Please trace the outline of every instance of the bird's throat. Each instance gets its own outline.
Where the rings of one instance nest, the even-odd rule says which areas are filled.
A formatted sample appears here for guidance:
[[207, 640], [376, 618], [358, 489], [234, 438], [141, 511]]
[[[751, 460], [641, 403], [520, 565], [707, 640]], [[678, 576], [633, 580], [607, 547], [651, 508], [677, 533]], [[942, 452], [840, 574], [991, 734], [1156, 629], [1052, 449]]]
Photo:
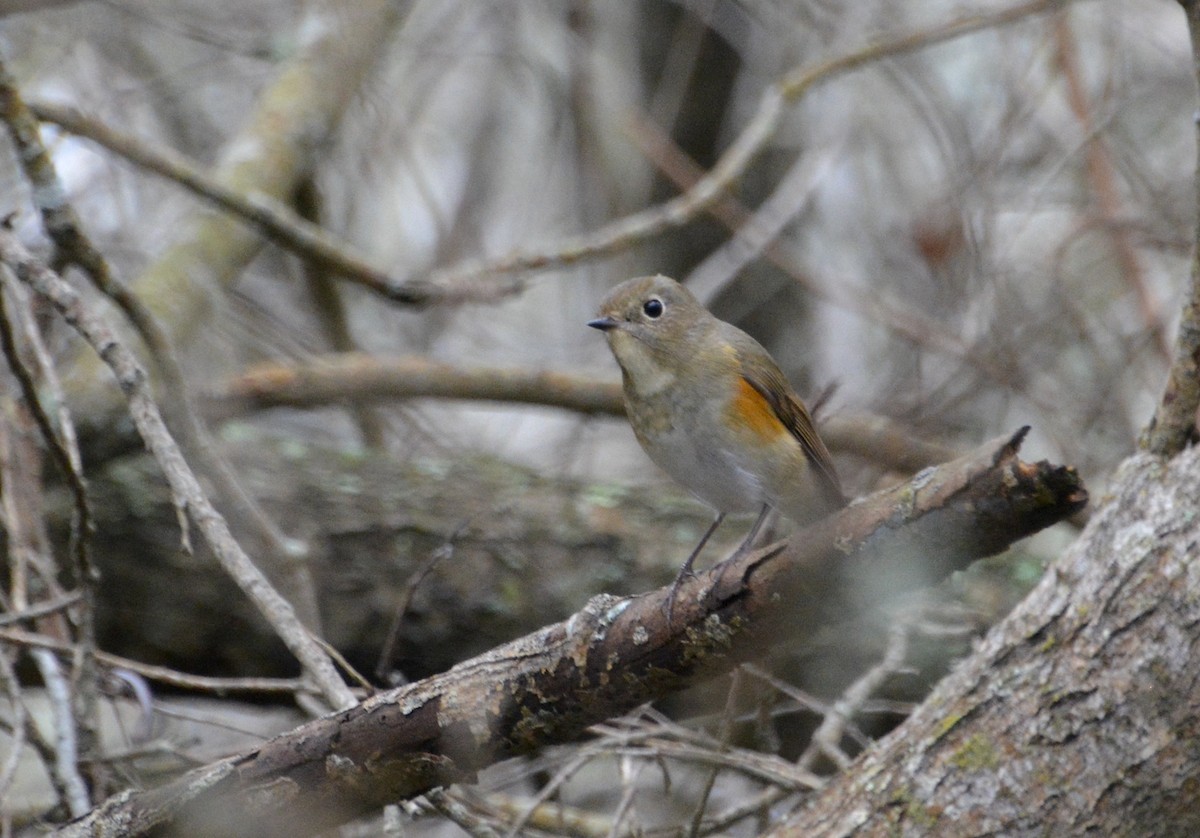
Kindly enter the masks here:
[[676, 381], [676, 374], [664, 365], [659, 357], [644, 343], [626, 332], [614, 331], [609, 334], [610, 346], [624, 374], [625, 385], [644, 397], [656, 395], [671, 386]]

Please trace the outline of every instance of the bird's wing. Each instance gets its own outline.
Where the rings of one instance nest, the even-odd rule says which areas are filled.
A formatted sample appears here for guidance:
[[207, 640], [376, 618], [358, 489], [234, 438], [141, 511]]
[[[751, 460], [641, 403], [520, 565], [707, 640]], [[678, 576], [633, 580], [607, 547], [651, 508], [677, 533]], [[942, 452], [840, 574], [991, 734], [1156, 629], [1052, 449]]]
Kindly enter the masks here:
[[751, 366], [742, 363], [742, 375], [748, 384], [765, 399], [779, 419], [798, 442], [818, 475], [824, 495], [835, 508], [843, 507], [846, 501], [828, 449], [818, 435], [811, 417], [803, 403], [792, 393], [792, 389], [782, 372], [774, 363]]

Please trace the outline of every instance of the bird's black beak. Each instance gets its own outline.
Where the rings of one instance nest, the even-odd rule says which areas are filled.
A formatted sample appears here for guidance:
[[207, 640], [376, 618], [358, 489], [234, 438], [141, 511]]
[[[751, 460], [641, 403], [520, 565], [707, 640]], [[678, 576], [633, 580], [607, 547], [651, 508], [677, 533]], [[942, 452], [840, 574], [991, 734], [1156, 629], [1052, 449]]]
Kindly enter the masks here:
[[610, 316], [604, 316], [587, 322], [587, 326], [603, 331], [608, 331], [616, 328], [618, 324], [617, 320]]

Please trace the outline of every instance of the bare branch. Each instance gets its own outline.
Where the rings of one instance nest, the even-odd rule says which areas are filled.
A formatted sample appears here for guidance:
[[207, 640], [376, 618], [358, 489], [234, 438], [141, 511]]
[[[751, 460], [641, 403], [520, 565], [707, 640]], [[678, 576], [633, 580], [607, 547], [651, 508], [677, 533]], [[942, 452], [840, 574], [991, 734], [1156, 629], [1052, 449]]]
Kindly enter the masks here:
[[782, 543], [750, 553], [685, 582], [669, 624], [663, 609], [669, 587], [632, 600], [600, 595], [572, 618], [505, 645], [432, 678], [370, 698], [362, 704], [311, 723], [240, 756], [207, 766], [154, 791], [115, 800], [66, 830], [64, 836], [101, 834], [117, 825], [130, 836], [166, 826], [208, 836], [247, 833], [289, 835], [318, 831], [388, 802], [412, 796], [450, 782], [470, 780], [476, 770], [499, 759], [579, 737], [589, 725], [728, 670], [740, 661], [763, 653], [793, 625], [834, 625], [922, 585], [1067, 515], [1086, 502], [1086, 494], [1071, 469], [1021, 463], [1015, 453], [1023, 431], [893, 489], [878, 493]]
[[[312, 688], [303, 679], [291, 678], [226, 678], [196, 675], [145, 663], [99, 650], [95, 654], [97, 662], [105, 667], [127, 669], [148, 680], [158, 682], [182, 690], [223, 694], [244, 692], [294, 694]], [[72, 644], [39, 634], [33, 634], [17, 629], [0, 628], [0, 641], [20, 647], [49, 649], [61, 655], [69, 655], [75, 651]]]
[[[511, 367], [463, 367], [415, 356], [390, 358], [354, 353], [324, 356], [307, 364], [264, 363], [250, 368], [205, 397], [205, 413], [215, 421], [274, 407], [318, 407], [348, 403], [353, 404], [422, 397], [486, 400], [557, 407], [589, 415], [624, 416], [620, 384], [578, 374]], [[919, 439], [888, 418], [864, 413], [838, 413], [821, 422], [821, 434], [832, 450], [850, 453], [900, 472], [911, 472], [955, 457], [959, 452], [951, 446]]]
[[393, 289], [401, 287], [400, 281], [355, 255], [353, 245], [338, 240], [331, 232], [301, 216], [284, 202], [261, 191], [244, 192], [217, 176], [207, 173], [195, 162], [173, 149], [133, 136], [87, 116], [76, 108], [50, 102], [31, 102], [30, 109], [39, 119], [56, 124], [66, 131], [87, 138], [142, 168], [173, 181], [198, 196], [249, 224], [272, 242], [344, 278], [400, 303], [410, 302], [402, 296], [393, 296]]
[[33, 649], [31, 654], [46, 688], [46, 692], [50, 700], [53, 721], [55, 758], [52, 769], [66, 793], [66, 802], [72, 817], [80, 817], [90, 810], [91, 804], [88, 788], [80, 772], [78, 731], [72, 698], [72, 689], [58, 661], [52, 653], [42, 649]]

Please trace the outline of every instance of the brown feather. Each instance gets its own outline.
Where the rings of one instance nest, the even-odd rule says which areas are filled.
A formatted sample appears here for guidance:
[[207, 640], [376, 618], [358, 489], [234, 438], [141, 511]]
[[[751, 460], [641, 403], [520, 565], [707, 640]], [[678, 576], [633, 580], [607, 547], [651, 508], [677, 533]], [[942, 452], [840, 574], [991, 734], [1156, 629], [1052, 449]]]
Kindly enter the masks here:
[[792, 394], [790, 386], [780, 370], [772, 364], [751, 370], [743, 363], [742, 372], [743, 379], [764, 398], [782, 423], [799, 443], [819, 477], [824, 496], [833, 508], [841, 508], [846, 502], [830, 454], [817, 433], [810, 415], [801, 401]]

